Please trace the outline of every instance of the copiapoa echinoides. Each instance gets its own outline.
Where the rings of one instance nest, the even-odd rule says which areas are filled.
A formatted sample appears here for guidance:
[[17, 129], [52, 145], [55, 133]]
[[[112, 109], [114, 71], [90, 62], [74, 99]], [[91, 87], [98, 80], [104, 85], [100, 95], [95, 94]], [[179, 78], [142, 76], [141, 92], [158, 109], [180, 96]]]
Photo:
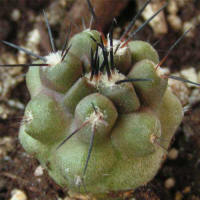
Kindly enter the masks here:
[[178, 101], [167, 89], [167, 82], [169, 78], [199, 86], [199, 84], [174, 75], [164, 75], [160, 69], [167, 58], [173, 50], [190, 30], [186, 30], [169, 48], [164, 57], [159, 61], [158, 55], [154, 48], [147, 42], [133, 40], [136, 34], [164, 9], [166, 5], [161, 8], [139, 27], [131, 31], [137, 19], [149, 4], [150, 0], [144, 4], [122, 34], [120, 40], [113, 39], [113, 30], [117, 22], [113, 20], [107, 36], [103, 34], [98, 24], [98, 18], [90, 1], [88, 0], [88, 7], [91, 12], [92, 23], [96, 23], [96, 30], [88, 28], [70, 38], [70, 28], [68, 29], [67, 36], [61, 51], [57, 51], [47, 17], [44, 11], [44, 17], [48, 30], [52, 51], [49, 55], [45, 56], [38, 55], [29, 50], [6, 41], [1, 42], [38, 59], [35, 63], [1, 65], [1, 67], [15, 67], [22, 66], [30, 68], [26, 76], [27, 86], [31, 95], [31, 99], [26, 108], [24, 118], [20, 130], [19, 138], [22, 145], [27, 152], [34, 155], [57, 183], [74, 191], [84, 193], [90, 193], [98, 196], [109, 192], [133, 189], [148, 182], [153, 178], [160, 167], [175, 131], [182, 119], [182, 110]]

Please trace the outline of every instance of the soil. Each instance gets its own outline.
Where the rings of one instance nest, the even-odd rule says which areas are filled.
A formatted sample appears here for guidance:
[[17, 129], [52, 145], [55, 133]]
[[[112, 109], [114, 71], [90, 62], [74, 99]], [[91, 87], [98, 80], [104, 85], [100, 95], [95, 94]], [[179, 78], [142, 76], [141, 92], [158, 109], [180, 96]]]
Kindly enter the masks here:
[[[200, 102], [196, 102], [186, 114], [182, 123], [176, 133], [170, 149], [175, 149], [179, 156], [172, 158], [168, 157], [161, 168], [159, 172], [153, 180], [145, 186], [138, 188], [137, 190], [128, 192], [122, 195], [121, 199], [154, 200], [200, 200], [200, 106]], [[12, 139], [10, 144], [12, 148], [8, 149], [2, 157], [0, 153], [0, 200], [8, 200], [11, 196], [11, 191], [16, 188], [22, 190], [27, 195], [27, 199], [32, 200], [56, 200], [59, 198], [63, 199], [68, 196], [67, 190], [64, 190], [53, 182], [48, 176], [45, 170], [43, 175], [39, 176], [34, 175], [35, 170], [39, 165], [38, 161], [25, 152], [19, 143], [18, 138], [18, 134], [19, 122], [23, 115], [23, 110], [15, 109], [15, 112], [9, 115], [6, 119], [0, 118], [0, 138], [8, 137]], [[48, 0], [36, 0], [32, 1], [24, 0], [2, 0], [0, 5], [1, 9], [0, 16], [0, 39], [16, 43], [25, 41], [26, 33], [34, 28], [42, 24], [34, 19], [42, 13], [42, 9], [51, 10], [53, 5], [55, 8], [55, 2]], [[186, 66], [194, 66], [196, 70], [199, 70], [200, 64], [200, 28], [197, 26], [192, 37], [183, 39], [179, 45], [170, 55], [164, 65], [168, 67], [173, 71], [179, 71]], [[161, 58], [169, 47], [181, 34], [176, 32], [168, 25], [168, 31], [156, 46]], [[10, 99], [15, 99], [26, 105], [30, 98], [24, 81], [12, 88], [7, 97], [7, 101]], [[132, 0], [128, 4], [121, 8], [121, 12], [116, 13], [119, 25], [122, 29], [136, 12], [135, 5], [137, 4]], [[183, 21], [187, 21], [200, 13], [200, 9], [197, 1], [189, 1], [188, 5], [181, 9], [178, 14]], [[138, 39], [149, 40], [152, 44], [160, 38], [155, 36], [151, 28], [147, 25], [139, 34]], [[62, 25], [63, 24], [53, 25], [54, 32], [58, 44], [62, 42], [59, 41], [59, 30], [63, 29]], [[17, 57], [17, 52], [0, 44], [0, 54], [10, 52]], [[14, 21], [10, 14], [17, 9], [21, 12], [21, 19]], [[64, 9], [62, 19], [66, 17], [64, 12], [69, 12], [73, 5], [73, 1], [71, 0]], [[42, 55], [45, 51], [49, 46], [44, 41], [39, 48]], [[166, 183], [169, 178], [173, 183], [171, 187]], [[44, 27], [40, 27], [41, 33], [45, 33]], [[29, 20], [32, 14], [34, 20]], [[120, 193], [116, 198], [120, 199]], [[57, 2], [68, 2], [67, 0]], [[84, 199], [80, 197], [75, 199]]]

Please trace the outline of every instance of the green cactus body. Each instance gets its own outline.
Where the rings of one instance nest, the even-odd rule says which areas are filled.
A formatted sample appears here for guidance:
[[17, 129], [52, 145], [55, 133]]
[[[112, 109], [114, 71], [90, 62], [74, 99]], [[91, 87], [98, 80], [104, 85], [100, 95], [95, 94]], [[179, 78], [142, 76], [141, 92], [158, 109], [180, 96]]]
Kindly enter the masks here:
[[[26, 108], [24, 119], [28, 122], [21, 125], [19, 136], [20, 142], [27, 152], [35, 156], [47, 170], [51, 177], [60, 185], [76, 192], [85, 193], [84, 185], [88, 193], [95, 195], [124, 190], [133, 189], [146, 183], [152, 179], [160, 168], [164, 156], [176, 129], [182, 120], [182, 108], [179, 101], [167, 88], [167, 80], [161, 77], [155, 67], [159, 61], [157, 53], [151, 45], [142, 41], [131, 42], [125, 47], [120, 47], [118, 52], [114, 55], [115, 69], [111, 70], [112, 59], [108, 58], [110, 73], [104, 69], [98, 71], [98, 67], [106, 60], [99, 49], [97, 59], [100, 65], [96, 67], [86, 64], [86, 74], [82, 76], [82, 64], [86, 61], [82, 59], [85, 55], [91, 61], [91, 65], [96, 65], [91, 57], [91, 48], [94, 53], [94, 57], [100, 41], [100, 33], [92, 30], [87, 30], [72, 37], [70, 41], [71, 48], [63, 61], [60, 57], [55, 62], [51, 60], [55, 55], [47, 55], [47, 63], [51, 66], [30, 68], [26, 77], [28, 88], [31, 94], [31, 99]], [[125, 82], [118, 84], [116, 82], [128, 78], [147, 78], [151, 81]], [[87, 159], [92, 136], [94, 138], [90, 159]], [[87, 171], [85, 168], [88, 160]], [[60, 52], [54, 53], [60, 56]], [[68, 137], [67, 141], [63, 142]]]

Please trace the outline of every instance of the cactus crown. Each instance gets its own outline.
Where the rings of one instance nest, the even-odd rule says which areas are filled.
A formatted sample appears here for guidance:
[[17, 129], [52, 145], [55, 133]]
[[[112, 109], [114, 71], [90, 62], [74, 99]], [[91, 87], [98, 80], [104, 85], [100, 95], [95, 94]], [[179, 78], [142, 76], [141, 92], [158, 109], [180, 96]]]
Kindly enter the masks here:
[[[112, 40], [114, 21], [109, 32], [107, 41], [101, 31], [87, 29], [75, 35], [69, 40], [70, 28], [67, 34], [67, 38], [61, 51], [56, 51], [47, 17], [44, 13], [53, 52], [43, 58], [23, 48], [5, 41], [3, 43], [23, 51], [39, 60], [32, 64], [27, 64], [23, 66], [31, 66], [26, 76], [27, 85], [32, 98], [26, 108], [24, 118], [28, 119], [28, 123], [22, 123], [19, 135], [20, 141], [25, 150], [36, 157], [47, 170], [50, 176], [60, 185], [74, 191], [85, 192], [85, 185], [88, 192], [95, 194], [105, 194], [111, 191], [127, 190], [144, 184], [153, 178], [160, 167], [164, 156], [176, 129], [182, 120], [182, 108], [178, 100], [167, 88], [167, 78], [188, 81], [174, 76], [164, 76], [159, 73], [159, 68], [173, 49], [188, 31], [183, 34], [174, 44], [160, 62], [157, 52], [149, 43], [142, 41], [131, 41], [132, 37], [137, 33], [167, 5], [165, 5], [140, 27], [133, 32], [126, 38], [135, 21], [151, 0], [148, 0], [124, 32], [119, 40]], [[89, 0], [87, 1], [94, 19], [98, 21], [91, 4]]]

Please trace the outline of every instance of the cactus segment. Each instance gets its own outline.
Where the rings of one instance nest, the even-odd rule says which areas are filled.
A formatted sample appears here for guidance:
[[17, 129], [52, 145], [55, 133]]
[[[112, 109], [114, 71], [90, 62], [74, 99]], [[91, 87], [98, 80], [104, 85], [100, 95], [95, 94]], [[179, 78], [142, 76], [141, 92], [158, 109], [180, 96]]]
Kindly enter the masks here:
[[[122, 157], [126, 156], [128, 158], [126, 159], [133, 157], [140, 157], [145, 156], [151, 154], [156, 151], [156, 146], [152, 143], [151, 138], [155, 136], [160, 138], [161, 134], [161, 126], [159, 120], [155, 115], [150, 112], [150, 113], [147, 111], [143, 112], [145, 111], [141, 112], [135, 113], [134, 114], [122, 115], [118, 121], [118, 124], [117, 124], [112, 132], [112, 141], [114, 145], [119, 152]], [[121, 133], [121, 130], [123, 130], [123, 133]], [[134, 140], [131, 139], [134, 138]]]
[[140, 106], [140, 103], [136, 93], [131, 83], [124, 83], [119, 85], [115, 84], [116, 81], [125, 77], [117, 72], [116, 72], [112, 75], [112, 79], [110, 81], [106, 79], [108, 78], [104, 76], [103, 75], [102, 81], [99, 85], [99, 92], [104, 95], [111, 99], [118, 109], [119, 112], [122, 113], [129, 113], [138, 110]]
[[44, 88], [42, 81], [40, 76], [41, 72], [42, 69], [40, 67], [36, 67], [32, 68], [30, 67], [26, 75], [26, 81], [27, 87], [30, 92], [31, 96], [32, 97], [36, 95], [40, 92], [42, 88]]
[[[65, 58], [65, 60], [64, 61], [53, 66], [48, 67], [43, 69], [43, 73], [42, 74], [44, 85], [50, 86], [53, 89], [59, 92], [63, 93], [67, 91], [73, 85], [76, 80], [81, 77], [82, 73], [82, 69], [80, 60], [76, 59], [74, 56], [70, 56], [69, 53]], [[61, 54], [62, 53], [58, 52], [59, 55], [57, 56], [60, 56], [60, 62], [61, 60]]]
[[117, 163], [113, 169], [113, 171], [107, 176], [111, 178], [107, 178], [104, 182], [105, 185], [109, 188], [111, 188], [111, 191], [118, 191], [120, 187], [121, 188], [123, 187], [125, 191], [134, 188], [136, 188], [142, 185], [146, 185], [146, 183], [152, 180], [152, 179], [160, 168], [161, 165], [163, 161], [163, 157], [165, 154], [162, 148], [157, 148], [155, 152], [146, 156], [140, 157], [134, 157], [134, 159], [129, 159], [125, 156], [120, 159], [120, 162]]
[[[114, 62], [115, 68], [119, 70], [122, 74], [127, 74], [130, 69], [132, 65], [132, 55], [130, 49], [131, 48], [125, 47], [124, 48], [120, 48], [116, 53], [115, 52], [113, 56], [114, 58]], [[119, 40], [113, 40], [113, 49], [114, 53], [117, 47], [120, 42]], [[110, 47], [109, 43], [107, 47], [108, 52], [110, 52], [111, 45]]]
[[25, 132], [25, 125], [23, 125], [20, 127], [19, 134], [19, 139], [21, 144], [26, 151], [28, 153], [33, 156], [37, 157], [37, 158], [44, 167], [45, 167], [45, 164], [48, 158], [49, 153], [50, 151], [50, 147], [47, 145], [42, 143], [36, 139], [29, 135]]
[[114, 61], [116, 69], [118, 69], [121, 73], [126, 74], [127, 74], [130, 69], [132, 65], [132, 58], [131, 53], [129, 48], [124, 47], [123, 49], [120, 48], [114, 56]]
[[165, 79], [161, 78], [157, 71], [155, 69], [156, 64], [151, 61], [146, 59], [136, 63], [132, 68], [128, 75], [129, 78], [149, 78], [153, 81], [138, 82], [134, 82], [133, 84], [142, 101], [148, 105], [156, 107], [155, 106], [159, 105], [167, 87], [167, 79]]
[[160, 144], [167, 149], [169, 147], [171, 139], [173, 138], [175, 130], [179, 127], [178, 126], [181, 122], [184, 115], [181, 103], [180, 102], [175, 96], [174, 94], [173, 94], [168, 90], [167, 89], [163, 97], [162, 104], [161, 104], [159, 109], [156, 110], [158, 116], [160, 120], [162, 129], [162, 136], [160, 140]]
[[[86, 30], [73, 36], [69, 42], [72, 46], [69, 52], [69, 54], [71, 54], [77, 57], [82, 61], [84, 62], [84, 59], [87, 58], [87, 59], [90, 58], [90, 52], [92, 48], [94, 52], [95, 51], [97, 44], [92, 38], [93, 38], [97, 41], [99, 41], [100, 35], [100, 33], [94, 30], [92, 30], [86, 29]], [[86, 64], [87, 66], [87, 63]]]
[[[85, 193], [84, 184], [88, 192], [93, 190], [97, 193], [103, 192], [107, 189], [102, 185], [96, 188], [96, 183], [102, 182], [105, 178], [107, 174], [111, 172], [117, 160], [117, 158], [113, 149], [110, 140], [100, 145], [94, 144], [93, 149], [90, 160], [88, 164], [87, 171], [84, 178], [83, 174], [86, 161], [88, 154], [88, 145], [79, 141], [75, 136], [64, 144], [58, 150], [52, 157], [51, 164], [53, 172], [55, 167], [57, 166], [60, 173], [65, 179], [65, 186], [70, 186], [71, 191], [76, 191], [80, 190], [81, 192]], [[73, 149], [72, 153], [69, 149]], [[58, 183], [60, 184], [60, 179]]]
[[[62, 138], [63, 138], [65, 130], [69, 125], [70, 119], [63, 111], [62, 107], [56, 100], [49, 96], [44, 94], [39, 94], [33, 98], [26, 107], [25, 116], [28, 120], [28, 121], [25, 125], [25, 132], [35, 139], [45, 144], [52, 143], [54, 143]], [[43, 111], [41, 114], [41, 110]]]
[[69, 111], [69, 112], [73, 114], [77, 105], [80, 101], [82, 99], [86, 96], [97, 91], [95, 87], [89, 83], [85, 77], [79, 78], [79, 79], [69, 90], [65, 95], [63, 100], [63, 104], [66, 106]]
[[89, 121], [89, 124], [79, 131], [79, 135], [81, 140], [87, 143], [89, 143], [91, 138], [92, 130], [95, 125], [95, 138], [94, 142], [95, 144], [99, 144], [104, 141], [108, 138], [109, 138], [110, 132], [116, 121], [118, 114], [116, 109], [112, 102], [109, 99], [102, 95], [98, 93], [94, 93], [94, 94], [89, 95], [80, 101], [80, 102], [77, 106], [75, 112], [75, 122], [77, 127], [80, 127], [84, 122]]
[[132, 41], [128, 43], [128, 46], [131, 52], [132, 58], [132, 62], [135, 63], [144, 59], [146, 59], [150, 60], [156, 64], [160, 63], [159, 62], [159, 57], [157, 51], [148, 43], [144, 41], [139, 41], [135, 40], [137, 41]]

